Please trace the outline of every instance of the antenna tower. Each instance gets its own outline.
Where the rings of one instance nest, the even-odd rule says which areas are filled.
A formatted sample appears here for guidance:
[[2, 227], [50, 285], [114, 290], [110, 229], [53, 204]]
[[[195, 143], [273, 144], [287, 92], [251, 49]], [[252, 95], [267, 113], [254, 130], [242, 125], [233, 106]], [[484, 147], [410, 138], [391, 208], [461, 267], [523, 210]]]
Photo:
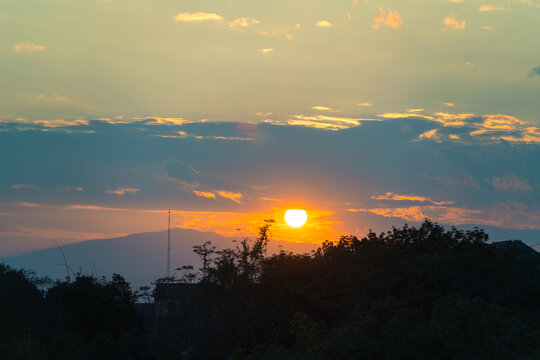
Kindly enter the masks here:
[[168, 239], [167, 258], [167, 268], [166, 277], [169, 278], [170, 276], [170, 210], [169, 208], [168, 215]]

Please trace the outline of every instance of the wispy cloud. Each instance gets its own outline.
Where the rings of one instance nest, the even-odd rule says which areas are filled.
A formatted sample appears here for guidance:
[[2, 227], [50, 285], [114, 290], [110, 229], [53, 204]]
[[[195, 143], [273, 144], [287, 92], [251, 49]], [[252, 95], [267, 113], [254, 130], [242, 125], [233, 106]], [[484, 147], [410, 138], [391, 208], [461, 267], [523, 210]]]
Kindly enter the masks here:
[[462, 30], [466, 28], [466, 21], [457, 19], [455, 14], [454, 16], [454, 14], [448, 16], [444, 19], [442, 23], [443, 27], [441, 30], [445, 31], [448, 30]]
[[380, 29], [382, 25], [396, 29], [402, 26], [403, 22], [402, 18], [397, 10], [394, 11], [390, 9], [386, 9], [379, 6], [379, 16], [374, 19], [374, 23], [372, 27], [375, 29]]
[[374, 106], [373, 105], [373, 104], [369, 102], [361, 102], [363, 103], [358, 103], [357, 106], [366, 107]]
[[115, 195], [122, 196], [126, 194], [133, 194], [138, 192], [140, 190], [137, 188], [117, 188], [115, 189], [110, 189], [106, 191], [106, 193]]
[[10, 187], [13, 189], [17, 189], [15, 190], [22, 189], [36, 189], [37, 187], [36, 185], [26, 184], [15, 184]]
[[425, 202], [430, 203], [436, 205], [449, 205], [455, 203], [452, 201], [435, 201], [429, 198], [424, 196], [412, 195], [401, 195], [390, 192], [388, 192], [384, 195], [377, 195], [371, 196], [371, 199], [379, 200], [402, 201], [406, 201]]
[[330, 107], [322, 106], [316, 105], [318, 106], [313, 106], [312, 109], [314, 110], [328, 112], [339, 112], [341, 111]]
[[196, 196], [206, 198], [210, 198], [215, 199], [216, 197], [214, 193], [210, 192], [205, 192], [201, 191], [193, 190], [193, 192]]
[[227, 191], [218, 191], [217, 193], [221, 196], [228, 199], [240, 204], [243, 203], [239, 200], [242, 198], [242, 194], [240, 193], [235, 193]]
[[375, 119], [351, 118], [320, 115], [310, 116], [302, 115], [294, 115], [293, 117], [285, 122], [273, 121], [265, 121], [278, 125], [296, 125], [328, 130], [340, 130], [361, 125], [362, 121], [378, 121]]
[[533, 190], [532, 186], [530, 185], [528, 180], [523, 180], [513, 174], [509, 174], [502, 177], [493, 177], [490, 182], [496, 190], [503, 191], [514, 191], [529, 192]]
[[215, 13], [195, 12], [197, 13], [180, 13], [174, 17], [174, 20], [184, 22], [194, 22], [215, 21], [219, 21], [223, 20], [223, 17]]
[[41, 95], [37, 95], [36, 98], [41, 99], [47, 100], [62, 101], [66, 101], [70, 99], [66, 97], [56, 94], [51, 95], [39, 94]]
[[257, 24], [261, 22], [253, 18], [247, 17], [241, 17], [243, 18], [238, 18], [229, 23], [229, 27], [234, 28], [243, 28], [248, 27], [253, 24]]
[[14, 46], [14, 50], [17, 52], [33, 52], [42, 51], [46, 49], [46, 47], [42, 45], [38, 45], [33, 43], [34, 42], [26, 41], [21, 43]]
[[504, 10], [504, 7], [495, 7], [491, 5], [483, 5], [479, 7], [479, 11], [482, 12], [487, 12], [500, 11]]
[[54, 120], [36, 120], [31, 123], [39, 125], [48, 128], [68, 127], [73, 126], [85, 126], [89, 125], [89, 121], [81, 119], [73, 120], [56, 119]]
[[272, 48], [262, 48], [264, 49], [260, 49], [260, 52], [266, 55], [270, 54], [274, 52], [274, 49]]

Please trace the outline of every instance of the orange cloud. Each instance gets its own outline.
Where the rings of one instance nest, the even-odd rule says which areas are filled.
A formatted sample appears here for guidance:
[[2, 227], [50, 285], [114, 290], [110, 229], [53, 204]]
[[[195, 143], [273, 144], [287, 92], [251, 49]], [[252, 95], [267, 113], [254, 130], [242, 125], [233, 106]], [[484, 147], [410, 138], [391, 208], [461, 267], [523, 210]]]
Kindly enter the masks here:
[[325, 28], [331, 27], [334, 25], [328, 21], [324, 20], [320, 20], [322, 21], [318, 21], [316, 24], [317, 27], [327, 27]]
[[240, 193], [236, 193], [225, 191], [217, 191], [218, 194], [223, 197], [233, 201], [239, 204], [241, 204], [241, 203], [240, 199], [242, 198], [242, 194]]
[[466, 25], [465, 21], [458, 20], [454, 14], [448, 16], [443, 20], [442, 24], [444, 25], [442, 29], [440, 29], [444, 31], [449, 30], [456, 30], [465, 29]]
[[107, 189], [106, 193], [121, 196], [125, 195], [126, 193], [133, 194], [138, 192], [140, 190], [137, 188], [116, 188], [118, 189], [108, 190]]
[[15, 45], [14, 49], [17, 53], [22, 51], [27, 52], [33, 52], [42, 51], [46, 49], [46, 47], [44, 46], [35, 44], [29, 41], [25, 41], [25, 42]]
[[312, 107], [313, 110], [329, 112], [340, 112], [340, 111], [330, 107], [322, 106], [317, 105]]
[[401, 195], [390, 192], [387, 192], [385, 195], [371, 196], [372, 199], [379, 200], [405, 201], [410, 201], [427, 202], [431, 203], [435, 205], [446, 205], [453, 204], [453, 201], [442, 201], [438, 202], [431, 199], [427, 197], [414, 195]]
[[223, 17], [215, 13], [195, 12], [197, 13], [180, 13], [174, 17], [174, 20], [178, 21], [187, 22], [192, 22], [215, 21], [219, 21], [223, 20]]
[[233, 28], [237, 28], [238, 27], [243, 28], [248, 27], [253, 24], [257, 24], [261, 22], [253, 18], [248, 18], [244, 17], [233, 20], [229, 25], [229, 27]]
[[382, 25], [396, 29], [403, 25], [403, 21], [399, 14], [397, 10], [393, 11], [389, 9], [385, 9], [379, 6], [380, 15], [374, 19], [374, 23], [372, 27], [375, 29], [379, 30]]
[[50, 128], [62, 127], [75, 126], [82, 126], [89, 125], [89, 121], [80, 119], [76, 120], [71, 120], [57, 119], [55, 120], [37, 120], [32, 122], [35, 124], [42, 125], [42, 126]]
[[201, 197], [207, 198], [211, 198], [215, 199], [216, 197], [214, 193], [210, 192], [205, 192], [194, 190], [193, 191], [193, 192], [196, 196]]
[[504, 10], [504, 7], [495, 7], [491, 5], [483, 5], [479, 7], [479, 11], [481, 12], [485, 12], [500, 11]]

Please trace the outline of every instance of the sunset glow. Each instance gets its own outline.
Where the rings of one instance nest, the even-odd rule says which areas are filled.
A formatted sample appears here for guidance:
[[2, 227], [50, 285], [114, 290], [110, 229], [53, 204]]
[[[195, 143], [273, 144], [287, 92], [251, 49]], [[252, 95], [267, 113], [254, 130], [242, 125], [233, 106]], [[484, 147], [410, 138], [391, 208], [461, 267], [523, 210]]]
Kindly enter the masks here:
[[287, 210], [285, 213], [285, 222], [292, 227], [299, 227], [303, 226], [306, 222], [308, 217], [306, 211], [304, 210], [290, 209], [292, 210]]

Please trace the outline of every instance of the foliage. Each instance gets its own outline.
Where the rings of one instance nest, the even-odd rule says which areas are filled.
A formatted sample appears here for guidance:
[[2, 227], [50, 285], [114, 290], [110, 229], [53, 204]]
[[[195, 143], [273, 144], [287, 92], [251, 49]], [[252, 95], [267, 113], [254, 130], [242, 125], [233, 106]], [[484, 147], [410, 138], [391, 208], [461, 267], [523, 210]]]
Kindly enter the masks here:
[[128, 283], [118, 274], [108, 280], [78, 275], [73, 279], [52, 283], [46, 291], [39, 288], [39, 281], [32, 274], [0, 265], [0, 353], [3, 359], [236, 359], [495, 359], [540, 359], [540, 261], [537, 256], [518, 256], [512, 251], [495, 250], [482, 230], [445, 230], [442, 226], [426, 220], [419, 228], [406, 226], [378, 234], [370, 231], [365, 237], [345, 236], [335, 242], [325, 241], [314, 254], [295, 254], [283, 252], [269, 256], [266, 252], [272, 221], [265, 222], [256, 239], [243, 238], [233, 249], [218, 249], [209, 242], [193, 248], [201, 258], [202, 266], [197, 273], [191, 266], [178, 267], [179, 276], [156, 281], [177, 283], [192, 290], [183, 301], [183, 308], [173, 315], [153, 321], [145, 318], [134, 306], [138, 298], [149, 300], [149, 286], [132, 293]]

